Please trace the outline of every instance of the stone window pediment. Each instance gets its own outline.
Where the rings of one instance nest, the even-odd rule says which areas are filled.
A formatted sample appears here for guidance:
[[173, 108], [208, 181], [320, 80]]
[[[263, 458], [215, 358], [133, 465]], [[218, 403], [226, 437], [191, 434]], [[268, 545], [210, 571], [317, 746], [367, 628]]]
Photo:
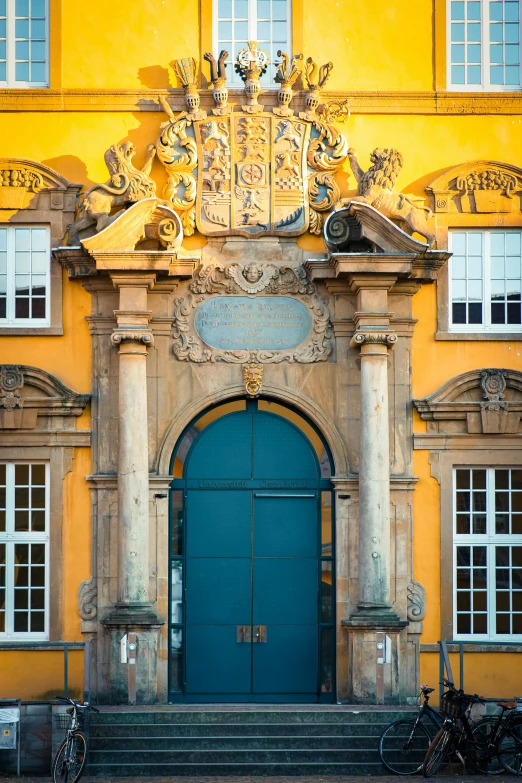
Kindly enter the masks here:
[[[12, 227], [46, 227], [50, 234], [50, 249], [61, 246], [68, 225], [74, 218], [77, 197], [83, 185], [71, 183], [49, 167], [29, 159], [4, 157], [0, 159], [0, 225]], [[47, 324], [16, 323], [16, 319], [10, 326], [0, 326], [0, 336], [55, 335], [63, 334], [62, 319], [62, 270], [58, 260], [49, 255], [48, 279], [50, 284], [50, 306], [47, 310], [46, 318]]]
[[437, 214], [456, 213], [488, 214], [520, 212], [522, 205], [522, 169], [514, 165], [493, 160], [479, 160], [460, 164], [447, 170], [428, 184], [425, 189], [430, 197], [432, 210]]
[[[24, 365], [0, 365], [0, 429], [21, 430], [75, 430], [75, 418], [81, 415], [89, 402], [90, 395], [77, 393], [65, 385], [54, 376], [41, 369]], [[60, 417], [62, 421], [51, 425], [52, 417]]]
[[477, 434], [516, 434], [520, 432], [520, 421], [522, 410], [522, 373], [512, 370], [492, 368], [474, 370], [453, 378], [426, 398], [413, 400], [414, 405], [423, 420], [427, 421], [427, 432], [432, 433]]

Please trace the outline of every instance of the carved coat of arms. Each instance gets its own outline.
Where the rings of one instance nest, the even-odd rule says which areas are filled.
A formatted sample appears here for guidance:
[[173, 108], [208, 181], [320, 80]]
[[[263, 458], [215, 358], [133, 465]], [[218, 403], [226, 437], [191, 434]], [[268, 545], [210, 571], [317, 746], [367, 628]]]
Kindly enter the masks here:
[[306, 102], [308, 110], [296, 116], [289, 106], [292, 96], [291, 85], [301, 72], [297, 60], [281, 53], [279, 107], [266, 111], [257, 103], [258, 79], [262, 66], [261, 50], [250, 49], [247, 57], [238, 57], [238, 68], [243, 69], [248, 102], [234, 113], [227, 105], [224, 77], [210, 54], [205, 58], [213, 61], [216, 72], [214, 81], [219, 87], [217, 105], [210, 116], [199, 108], [199, 97], [195, 88], [195, 61], [188, 61], [180, 72], [186, 85], [188, 111], [176, 117], [164, 101], [164, 107], [171, 121], [164, 124], [157, 146], [158, 157], [167, 170], [168, 180], [164, 195], [178, 212], [183, 222], [185, 234], [192, 234], [196, 227], [204, 236], [237, 235], [246, 237], [273, 236], [296, 236], [308, 231], [321, 233], [324, 213], [329, 211], [339, 198], [339, 189], [333, 177], [346, 158], [348, 146], [346, 139], [334, 126], [328, 107], [320, 114], [316, 112], [319, 87], [313, 81], [311, 67], [307, 70], [311, 100]]

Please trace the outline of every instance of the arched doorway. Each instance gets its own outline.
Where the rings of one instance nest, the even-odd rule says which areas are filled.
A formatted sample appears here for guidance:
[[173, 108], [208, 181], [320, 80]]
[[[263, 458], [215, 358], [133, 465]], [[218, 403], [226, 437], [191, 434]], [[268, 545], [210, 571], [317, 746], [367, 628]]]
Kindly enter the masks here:
[[296, 411], [271, 400], [240, 400], [228, 402], [204, 412], [190, 425], [177, 443], [172, 462], [170, 538], [170, 700], [201, 702], [331, 702], [334, 698], [335, 583], [332, 466], [328, 448], [314, 426]]

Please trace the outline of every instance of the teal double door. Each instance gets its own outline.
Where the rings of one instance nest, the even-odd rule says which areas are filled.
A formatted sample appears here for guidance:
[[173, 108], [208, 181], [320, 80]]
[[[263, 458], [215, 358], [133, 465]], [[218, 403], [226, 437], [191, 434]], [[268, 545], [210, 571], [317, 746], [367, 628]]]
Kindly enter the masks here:
[[186, 459], [183, 481], [184, 557], [183, 623], [184, 643], [183, 696], [190, 701], [314, 702], [322, 697], [321, 655], [324, 645], [321, 540], [321, 482], [319, 460], [311, 443], [295, 424], [275, 414], [258, 410], [255, 402], [241, 411], [230, 413], [211, 423], [195, 440]]

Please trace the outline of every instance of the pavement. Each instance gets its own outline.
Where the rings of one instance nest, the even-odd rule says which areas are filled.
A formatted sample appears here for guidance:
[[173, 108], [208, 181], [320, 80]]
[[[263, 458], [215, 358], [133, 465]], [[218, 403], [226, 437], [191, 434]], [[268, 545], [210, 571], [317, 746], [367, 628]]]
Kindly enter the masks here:
[[[296, 776], [283, 776], [221, 777], [217, 776], [203, 777], [119, 777], [104, 778], [98, 777], [82, 776], [81, 783], [360, 783], [368, 777], [380, 783], [398, 783], [402, 778], [398, 776], [325, 776], [304, 777]], [[507, 783], [513, 781], [513, 776], [508, 775], [488, 776], [460, 774], [437, 776], [431, 778], [432, 783], [476, 783]], [[49, 783], [51, 776], [31, 777], [23, 776], [19, 778], [13, 777], [4, 777], [0, 771], [0, 780], [4, 783]], [[423, 780], [422, 776], [413, 776], [409, 779], [417, 781]]]

